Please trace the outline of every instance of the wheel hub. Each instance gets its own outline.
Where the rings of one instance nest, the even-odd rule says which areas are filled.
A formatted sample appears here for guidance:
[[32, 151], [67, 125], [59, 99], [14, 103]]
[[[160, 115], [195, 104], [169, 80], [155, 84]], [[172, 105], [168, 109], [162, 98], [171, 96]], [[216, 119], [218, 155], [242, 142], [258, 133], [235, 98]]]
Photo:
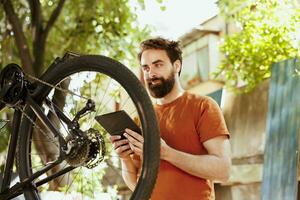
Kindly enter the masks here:
[[90, 169], [96, 167], [104, 158], [106, 152], [104, 140], [103, 136], [96, 130], [92, 128], [84, 132], [84, 136], [69, 140], [68, 142], [72, 147], [70, 152], [67, 156], [66, 160], [70, 165], [75, 167], [84, 166]]

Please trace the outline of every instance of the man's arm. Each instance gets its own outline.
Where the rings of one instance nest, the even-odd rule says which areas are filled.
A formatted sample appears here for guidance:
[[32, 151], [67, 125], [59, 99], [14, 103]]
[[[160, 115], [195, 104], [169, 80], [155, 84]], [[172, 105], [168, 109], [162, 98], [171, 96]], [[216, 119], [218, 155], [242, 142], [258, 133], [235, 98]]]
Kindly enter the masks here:
[[[230, 151], [230, 147], [229, 140], [227, 136], [218, 136], [204, 142], [203, 144], [207, 151], [209, 155], [195, 155], [183, 152], [175, 149], [167, 145], [165, 141], [161, 138], [161, 147], [160, 151], [161, 159], [165, 160], [184, 171], [190, 174], [198, 177], [207, 179], [212, 180], [225, 181], [229, 178], [231, 162]], [[133, 131], [127, 129], [124, 135], [129, 141], [131, 149], [142, 157], [142, 147], [144, 141], [140, 139], [141, 136]]]
[[135, 187], [137, 183], [137, 173], [138, 171], [131, 158], [127, 159], [121, 159], [122, 169], [122, 176], [124, 180], [124, 181], [128, 187], [131, 191], [134, 191]]
[[175, 166], [188, 173], [195, 176], [211, 180], [225, 181], [228, 180], [230, 173], [231, 160], [230, 155], [230, 148], [229, 141], [227, 136], [219, 136], [206, 141], [203, 144], [207, 151], [208, 151], [208, 155], [194, 155], [187, 153], [179, 151], [169, 146], [162, 139], [161, 144], [161, 159], [165, 160], [169, 162]]
[[134, 162], [131, 156], [129, 155], [133, 153], [133, 152], [130, 147], [127, 139], [120, 140], [122, 136], [111, 136], [110, 139], [112, 143], [116, 153], [117, 153], [121, 160], [122, 168], [122, 176], [124, 180], [124, 181], [129, 188], [129, 189], [133, 191], [137, 183], [138, 175], [137, 177], [138, 171], [138, 167]]

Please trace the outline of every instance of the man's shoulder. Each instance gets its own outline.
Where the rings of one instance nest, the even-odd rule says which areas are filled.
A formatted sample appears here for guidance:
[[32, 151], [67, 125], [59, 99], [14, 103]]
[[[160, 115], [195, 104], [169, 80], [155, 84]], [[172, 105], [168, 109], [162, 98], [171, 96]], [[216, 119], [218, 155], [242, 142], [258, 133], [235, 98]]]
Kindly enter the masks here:
[[219, 106], [218, 104], [212, 97], [198, 94], [187, 92], [185, 92], [186, 103], [191, 107], [194, 109], [202, 110], [214, 108], [219, 108]]
[[210, 103], [215, 101], [211, 98], [211, 97], [203, 95], [193, 93], [186, 91], [185, 93], [186, 99], [190, 100], [188, 101], [193, 101], [199, 103]]

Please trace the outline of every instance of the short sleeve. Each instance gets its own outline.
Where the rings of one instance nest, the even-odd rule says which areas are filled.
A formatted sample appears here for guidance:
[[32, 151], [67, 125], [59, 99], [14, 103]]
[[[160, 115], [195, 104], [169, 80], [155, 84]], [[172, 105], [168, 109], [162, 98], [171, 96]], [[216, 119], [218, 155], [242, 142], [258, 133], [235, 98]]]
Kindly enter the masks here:
[[227, 129], [225, 121], [221, 110], [219, 106], [213, 99], [209, 97], [205, 97], [201, 103], [200, 106], [196, 121], [197, 121], [196, 129], [200, 137], [200, 142], [204, 142], [215, 137], [225, 135], [223, 136], [227, 136], [229, 139], [229, 133]]

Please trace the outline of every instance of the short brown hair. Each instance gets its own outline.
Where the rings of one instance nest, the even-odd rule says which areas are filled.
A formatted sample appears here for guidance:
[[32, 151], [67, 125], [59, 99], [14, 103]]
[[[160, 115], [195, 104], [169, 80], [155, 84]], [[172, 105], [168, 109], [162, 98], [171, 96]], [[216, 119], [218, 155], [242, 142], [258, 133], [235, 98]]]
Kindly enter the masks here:
[[[170, 40], [159, 37], [155, 38], [154, 38], [143, 41], [140, 45], [140, 51], [138, 54], [138, 58], [140, 63], [142, 54], [145, 50], [152, 49], [156, 49], [165, 50], [172, 64], [177, 60], [179, 60], [181, 64], [181, 68], [182, 66], [182, 51], [180, 47], [180, 43], [177, 41]], [[181, 69], [180, 69], [179, 74], [180, 76], [181, 70]]]

